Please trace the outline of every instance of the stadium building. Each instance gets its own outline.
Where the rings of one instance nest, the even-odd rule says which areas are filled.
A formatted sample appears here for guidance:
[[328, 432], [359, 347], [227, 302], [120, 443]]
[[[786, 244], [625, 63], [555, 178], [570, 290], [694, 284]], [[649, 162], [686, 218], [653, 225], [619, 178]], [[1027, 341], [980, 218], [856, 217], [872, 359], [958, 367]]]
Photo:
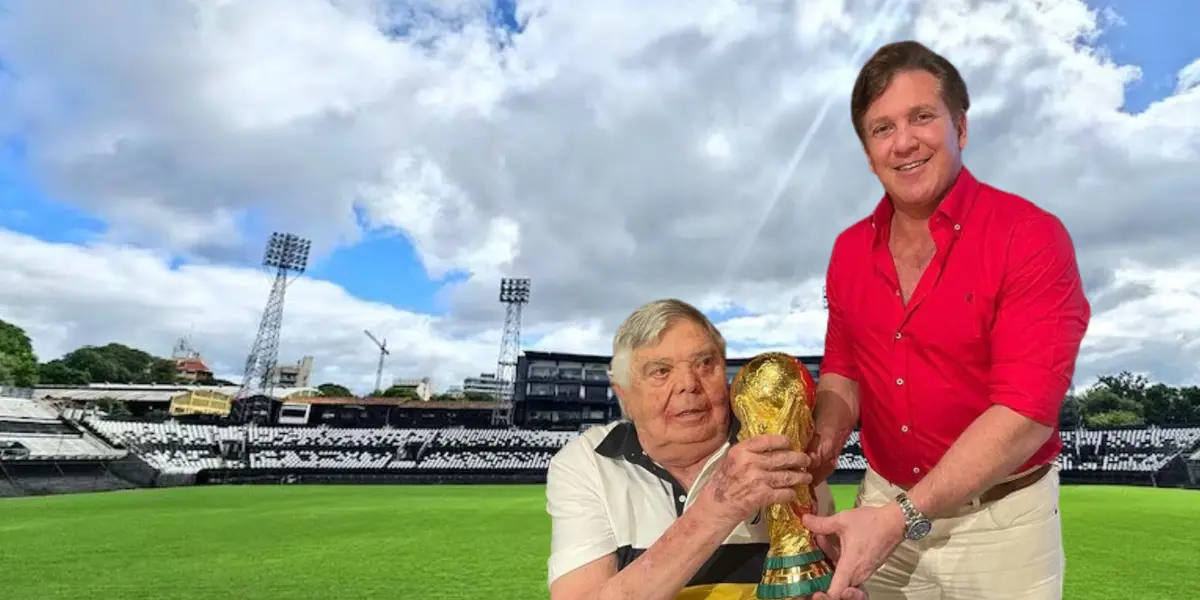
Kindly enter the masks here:
[[[607, 376], [610, 356], [528, 351], [518, 358], [514, 403], [515, 428], [495, 427], [491, 418], [499, 403], [468, 400], [425, 400], [395, 397], [339, 398], [322, 396], [313, 388], [278, 388], [273, 390], [271, 418], [265, 423], [245, 425], [227, 419], [235, 387], [102, 385], [0, 390], [0, 496], [35, 495], [75, 491], [227, 483], [543, 483], [551, 457], [582, 429], [623, 417]], [[1064, 449], [1058, 460], [1063, 482], [1189, 487], [1200, 486], [1200, 426], [1167, 428], [1082, 429], [1061, 431]], [[833, 481], [855, 482], [866, 467], [856, 431], [844, 447]], [[820, 356], [798, 356], [817, 380]], [[731, 381], [748, 358], [728, 359], [727, 379]]]
[[[602, 424], [621, 418], [618, 400], [610, 385], [607, 370], [612, 356], [549, 352], [527, 351], [518, 358], [514, 395], [514, 423], [526, 428], [553, 430], [581, 430], [593, 425]], [[815, 380], [819, 378], [820, 356], [796, 356], [798, 360], [807, 367]], [[740, 368], [749, 361], [750, 357], [727, 359], [727, 380], [731, 383]]]

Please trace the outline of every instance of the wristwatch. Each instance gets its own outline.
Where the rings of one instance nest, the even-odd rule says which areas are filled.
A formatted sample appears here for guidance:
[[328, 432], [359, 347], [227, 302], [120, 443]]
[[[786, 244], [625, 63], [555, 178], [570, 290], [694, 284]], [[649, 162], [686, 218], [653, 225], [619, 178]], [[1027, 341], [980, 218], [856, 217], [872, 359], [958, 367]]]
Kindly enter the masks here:
[[930, 533], [932, 526], [931, 520], [917, 510], [908, 497], [906, 493], [902, 492], [897, 495], [895, 499], [904, 514], [905, 522], [905, 538], [909, 540], [919, 540], [924, 538]]

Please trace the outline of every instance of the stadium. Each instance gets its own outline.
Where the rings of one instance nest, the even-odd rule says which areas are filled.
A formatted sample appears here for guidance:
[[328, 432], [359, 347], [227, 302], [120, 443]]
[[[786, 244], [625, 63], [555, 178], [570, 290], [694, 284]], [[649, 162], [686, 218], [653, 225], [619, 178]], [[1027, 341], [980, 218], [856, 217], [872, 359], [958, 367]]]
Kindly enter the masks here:
[[[550, 457], [584, 428], [621, 418], [605, 372], [608, 356], [525, 351], [517, 361], [511, 406], [496, 402], [321, 397], [312, 388], [276, 388], [265, 405], [266, 419], [230, 423], [232, 389], [184, 385], [94, 386], [5, 389], [0, 400], [0, 498], [0, 565], [0, 586], [4, 598], [342, 598], [425, 597], [544, 598], [548, 526], [542, 489]], [[1199, 550], [1200, 427], [1065, 430], [1061, 457], [1069, 598], [1092, 599], [1131, 592], [1141, 598], [1189, 598], [1200, 586], [1194, 558]], [[849, 506], [866, 463], [853, 435], [840, 460], [835, 489], [839, 507]], [[128, 416], [105, 415], [96, 402], [116, 398], [132, 408]], [[796, 357], [819, 378], [819, 356]], [[496, 425], [496, 413], [511, 410], [509, 422]], [[745, 359], [729, 360], [730, 380]]]

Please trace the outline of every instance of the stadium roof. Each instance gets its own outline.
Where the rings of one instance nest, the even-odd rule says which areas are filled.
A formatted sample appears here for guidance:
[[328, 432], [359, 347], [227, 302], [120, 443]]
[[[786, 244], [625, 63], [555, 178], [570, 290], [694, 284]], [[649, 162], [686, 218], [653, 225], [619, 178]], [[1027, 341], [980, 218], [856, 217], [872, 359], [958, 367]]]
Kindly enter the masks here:
[[83, 401], [97, 401], [105, 399], [110, 399], [125, 402], [157, 402], [166, 403], [178, 397], [186, 395], [188, 391], [167, 389], [159, 390], [130, 390], [78, 388], [72, 389], [50, 389], [40, 388], [35, 390], [35, 398], [50, 398], [60, 400]]
[[523, 353], [526, 358], [536, 360], [575, 361], [587, 363], [607, 363], [612, 360], [610, 355], [597, 355], [547, 351], [524, 350]]
[[394, 406], [403, 404], [407, 399], [398, 397], [344, 397], [322, 396], [314, 396], [295, 399], [289, 402], [316, 405], [346, 405], [369, 406]]
[[[38, 398], [49, 398], [84, 401], [108, 398], [124, 401], [165, 402], [191, 391], [215, 392], [235, 397], [240, 389], [236, 386], [195, 385], [179, 384], [121, 384], [102, 383], [83, 386], [40, 386], [35, 388], [34, 396]], [[314, 387], [275, 387], [272, 395], [276, 398], [282, 399], [294, 396], [314, 395], [320, 392]], [[97, 392], [94, 396], [86, 392]]]
[[399, 407], [416, 410], [492, 410], [502, 406], [497, 402], [458, 400], [444, 400], [414, 401], [410, 400]]

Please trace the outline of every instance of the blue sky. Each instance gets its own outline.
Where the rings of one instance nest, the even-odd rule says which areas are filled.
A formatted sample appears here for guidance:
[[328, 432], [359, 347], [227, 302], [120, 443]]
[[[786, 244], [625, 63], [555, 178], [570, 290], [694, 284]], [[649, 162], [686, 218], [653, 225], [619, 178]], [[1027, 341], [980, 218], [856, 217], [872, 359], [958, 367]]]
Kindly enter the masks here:
[[[1129, 88], [1126, 110], [1139, 113], [1153, 102], [1172, 93], [1177, 71], [1200, 55], [1200, 36], [1195, 35], [1194, 28], [1200, 21], [1200, 3], [1195, 0], [1112, 0], [1090, 3], [1096, 7], [1113, 7], [1126, 23], [1107, 32], [1100, 41], [1116, 62], [1139, 65], [1143, 70], [1143, 79]], [[435, 293], [443, 282], [429, 281], [409, 244], [403, 237], [368, 236], [361, 243], [321, 258], [311, 266], [310, 275], [336, 282], [358, 297], [423, 312], [438, 313], [442, 308], [434, 303]], [[0, 227], [31, 235], [48, 241], [83, 242], [105, 230], [104, 222], [52, 197], [24, 164], [22, 139], [8, 137], [0, 147]], [[498, 0], [494, 20], [512, 30], [520, 28], [513, 15], [514, 0]], [[379, 277], [379, 264], [389, 264], [388, 277]]]
[[1200, 56], [1200, 36], [1195, 32], [1200, 20], [1200, 3], [1195, 0], [1088, 0], [1088, 4], [1096, 8], [1111, 7], [1124, 20], [1124, 25], [1110, 28], [1099, 41], [1116, 63], [1138, 65], [1142, 70], [1142, 79], [1127, 88], [1127, 112], [1139, 113], [1156, 100], [1170, 95], [1174, 88], [1178, 71]]

